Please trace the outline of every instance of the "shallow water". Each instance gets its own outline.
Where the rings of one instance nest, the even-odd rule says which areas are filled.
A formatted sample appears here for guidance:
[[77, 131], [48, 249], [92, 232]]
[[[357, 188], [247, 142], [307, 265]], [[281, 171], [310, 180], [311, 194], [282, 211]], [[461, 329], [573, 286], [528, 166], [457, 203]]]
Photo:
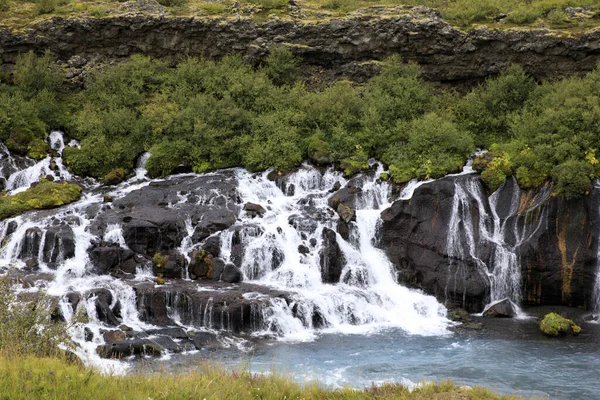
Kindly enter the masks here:
[[361, 387], [388, 382], [396, 382], [411, 386], [424, 381], [437, 381], [449, 379], [460, 385], [484, 386], [504, 394], [515, 394], [527, 397], [561, 399], [581, 399], [600, 398], [599, 374], [600, 368], [600, 325], [582, 323], [583, 333], [579, 337], [547, 338], [540, 333], [535, 319], [525, 321], [509, 320], [483, 320], [484, 330], [457, 332], [451, 335], [431, 337], [408, 335], [397, 329], [384, 331], [370, 335], [340, 334], [323, 334], [314, 341], [301, 343], [260, 342], [249, 352], [234, 350], [203, 351], [194, 355], [176, 355], [151, 366], [173, 370], [185, 370], [208, 358], [222, 364], [229, 369], [243, 369], [263, 373], [276, 372], [291, 376], [299, 382], [315, 381], [332, 388], [344, 386]]

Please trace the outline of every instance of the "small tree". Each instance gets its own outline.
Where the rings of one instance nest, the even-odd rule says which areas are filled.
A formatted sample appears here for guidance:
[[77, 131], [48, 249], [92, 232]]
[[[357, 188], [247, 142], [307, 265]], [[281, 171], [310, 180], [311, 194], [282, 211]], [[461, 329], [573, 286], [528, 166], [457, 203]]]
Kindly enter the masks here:
[[281, 46], [276, 46], [271, 49], [269, 55], [266, 57], [264, 69], [267, 75], [272, 81], [276, 85], [280, 86], [293, 84], [296, 80], [300, 71], [300, 61], [287, 47]]

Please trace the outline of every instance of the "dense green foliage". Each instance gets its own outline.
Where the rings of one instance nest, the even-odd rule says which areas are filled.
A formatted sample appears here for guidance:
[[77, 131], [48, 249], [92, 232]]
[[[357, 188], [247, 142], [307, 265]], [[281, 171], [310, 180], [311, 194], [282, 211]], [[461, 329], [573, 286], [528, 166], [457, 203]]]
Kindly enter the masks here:
[[436, 89], [420, 78], [418, 65], [404, 63], [396, 56], [381, 63], [381, 73], [362, 86], [342, 79], [319, 92], [309, 91], [299, 80], [299, 64], [287, 47], [272, 48], [263, 65], [255, 69], [236, 56], [229, 56], [218, 62], [189, 58], [172, 69], [162, 62], [139, 56], [92, 73], [84, 90], [74, 93], [61, 93], [61, 76], [47, 54], [40, 58], [30, 54], [19, 57], [12, 80], [0, 86], [0, 137], [11, 150], [34, 157], [43, 157], [48, 149], [44, 139], [50, 129], [64, 129], [69, 136], [80, 140], [81, 148], [68, 147], [64, 153], [69, 169], [78, 174], [103, 179], [108, 183], [118, 183], [133, 167], [136, 159], [146, 150], [152, 153], [146, 167], [152, 177], [188, 169], [199, 172], [242, 165], [251, 170], [290, 169], [306, 159], [333, 162], [349, 176], [368, 167], [368, 158], [375, 157], [389, 165], [390, 177], [400, 184], [414, 178], [436, 178], [460, 170], [476, 146], [490, 149], [473, 164], [492, 191], [513, 174], [524, 188], [540, 187], [553, 180], [556, 193], [572, 198], [588, 193], [591, 188], [591, 180], [600, 173], [596, 152], [600, 145], [600, 69], [585, 75], [537, 85], [519, 66], [513, 66], [462, 96]]
[[548, 313], [543, 319], [540, 323], [540, 328], [544, 334], [551, 336], [556, 336], [570, 334], [578, 334], [581, 332], [581, 328], [577, 325], [570, 319], [565, 318], [555, 313]]
[[46, 209], [53, 208], [76, 201], [80, 198], [82, 189], [77, 184], [59, 183], [43, 180], [39, 183], [34, 185], [26, 191], [13, 195], [8, 195], [0, 196], [0, 220], [14, 216], [33, 209]]

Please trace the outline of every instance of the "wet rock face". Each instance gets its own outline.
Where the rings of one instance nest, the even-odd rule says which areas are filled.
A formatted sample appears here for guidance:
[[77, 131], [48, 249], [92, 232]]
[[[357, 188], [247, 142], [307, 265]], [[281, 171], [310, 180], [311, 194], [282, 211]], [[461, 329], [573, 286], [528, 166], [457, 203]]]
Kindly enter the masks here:
[[[304, 61], [304, 67], [325, 67], [324, 75], [331, 79], [347, 77], [363, 81], [380, 71], [376, 65], [365, 61], [380, 60], [392, 54], [399, 54], [422, 65], [425, 79], [455, 84], [472, 83], [499, 72], [511, 63], [521, 64], [538, 79], [554, 78], [591, 71], [600, 59], [597, 49], [600, 33], [593, 31], [572, 37], [548, 34], [546, 29], [492, 30], [482, 27], [465, 32], [450, 26], [435, 12], [425, 8], [403, 9], [392, 10], [392, 15], [378, 15], [376, 9], [354, 14], [342, 19], [326, 19], [320, 22], [296, 20], [292, 21], [275, 19], [261, 23], [245, 18], [234, 20], [191, 18], [164, 18], [159, 15], [125, 15], [108, 18], [72, 20], [54, 18], [32, 25], [25, 33], [0, 30], [1, 61], [13, 65], [18, 53], [32, 50], [38, 54], [49, 48], [61, 61], [123, 58], [138, 53], [160, 58], [176, 59], [188, 56], [198, 56], [211, 59], [219, 59], [234, 50], [257, 64], [268, 54], [271, 47], [279, 43], [288, 43], [291, 50]], [[81, 63], [70, 62], [69, 66], [80, 75]]]
[[595, 188], [589, 196], [569, 201], [560, 197], [553, 197], [545, 204], [533, 210], [523, 217], [519, 223], [539, 227], [519, 249], [524, 290], [523, 303], [529, 305], [564, 305], [589, 308], [593, 305], [592, 294], [597, 268], [597, 252], [599, 229], [598, 211], [600, 206], [600, 190]]
[[335, 232], [328, 228], [324, 228], [322, 234], [323, 246], [320, 253], [321, 275], [322, 281], [325, 283], [338, 283], [340, 279], [341, 273], [345, 262], [345, 258], [337, 242], [337, 236]]
[[[397, 268], [399, 281], [408, 286], [422, 289], [450, 307], [462, 307], [471, 312], [481, 312], [485, 304], [489, 302], [492, 282], [482, 271], [482, 262], [492, 274], [501, 262], [495, 246], [481, 230], [481, 223], [494, 224], [489, 218], [493, 207], [503, 227], [502, 239], [507, 246], [513, 249], [520, 271], [520, 302], [524, 305], [564, 305], [590, 308], [596, 270], [598, 234], [598, 212], [600, 201], [600, 190], [594, 189], [590, 196], [568, 201], [560, 196], [550, 196], [552, 189], [548, 187], [535, 191], [520, 191], [514, 182], [508, 181], [492, 197], [482, 196], [480, 204], [472, 198], [461, 206], [469, 209], [470, 225], [462, 221], [455, 226], [455, 232], [450, 232], [457, 181], [468, 179], [479, 192], [485, 193], [477, 176], [467, 177], [444, 178], [419, 187], [410, 200], [396, 202], [382, 213], [382, 224], [380, 245]], [[452, 234], [465, 250], [461, 253], [450, 251], [448, 238]], [[474, 244], [473, 257], [469, 254], [469, 240]], [[469, 233], [465, 226], [472, 226], [473, 232]]]
[[176, 325], [172, 319], [171, 312], [176, 313], [182, 324], [199, 328], [220, 329], [234, 333], [259, 331], [263, 328], [264, 311], [271, 298], [287, 298], [286, 293], [251, 284], [243, 284], [235, 285], [214, 282], [204, 283], [185, 281], [175, 281], [171, 284], [159, 286], [149, 283], [139, 283], [134, 286], [137, 304], [141, 320], [160, 326], [171, 326]]
[[180, 245], [187, 232], [186, 223], [191, 225], [194, 230], [193, 238], [194, 242], [200, 242], [213, 234], [229, 227], [235, 223], [240, 201], [236, 188], [236, 182], [233, 172], [224, 171], [213, 175], [182, 177], [151, 183], [147, 186], [113, 202], [111, 207], [93, 220], [91, 232], [102, 238], [109, 224], [121, 225], [125, 242], [131, 250], [150, 258], [156, 253], [167, 254]]
[[105, 246], [94, 246], [89, 251], [90, 260], [94, 266], [93, 271], [98, 274], [111, 274], [119, 276], [123, 273], [134, 274], [136, 271], [137, 266], [141, 264], [132, 250], [124, 249], [117, 245], [107, 245]]
[[[455, 188], [453, 179], [442, 179], [417, 188], [411, 200], [407, 201], [397, 201], [382, 213], [382, 221], [380, 245], [397, 268], [399, 281], [407, 286], [422, 289], [435, 296], [450, 308], [462, 307], [471, 312], [481, 311], [489, 299], [489, 282], [479, 272], [476, 262], [470, 257], [449, 259], [447, 249], [448, 229], [452, 213]], [[450, 262], [454, 265], [449, 267]]]

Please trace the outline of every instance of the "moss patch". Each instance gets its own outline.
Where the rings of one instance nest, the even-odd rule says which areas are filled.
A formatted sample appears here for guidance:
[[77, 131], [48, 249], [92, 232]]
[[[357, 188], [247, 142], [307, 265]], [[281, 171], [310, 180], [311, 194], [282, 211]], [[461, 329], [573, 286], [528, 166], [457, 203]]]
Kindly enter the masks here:
[[0, 220], [18, 215], [30, 210], [37, 209], [48, 209], [57, 207], [74, 202], [80, 198], [82, 189], [81, 187], [75, 184], [50, 182], [43, 179], [40, 183], [23, 192], [11, 196], [5, 195], [0, 198]]
[[551, 336], [557, 336], [569, 334], [573, 334], [575, 335], [581, 333], [581, 328], [577, 325], [570, 319], [565, 318], [555, 313], [548, 313], [540, 323], [540, 328], [544, 334]]

